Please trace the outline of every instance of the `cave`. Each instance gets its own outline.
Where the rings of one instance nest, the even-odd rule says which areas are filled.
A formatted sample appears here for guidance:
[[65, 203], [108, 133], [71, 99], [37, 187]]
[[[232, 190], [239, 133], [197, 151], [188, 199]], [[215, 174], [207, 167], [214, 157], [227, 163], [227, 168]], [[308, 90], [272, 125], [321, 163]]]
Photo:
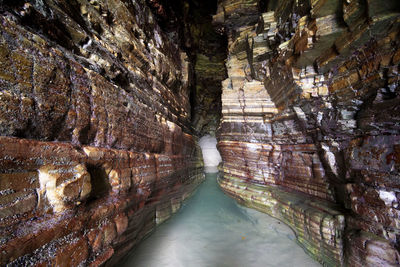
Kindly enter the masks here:
[[0, 266], [361, 266], [400, 266], [400, 2], [395, 0], [72, 0], [0, 0]]

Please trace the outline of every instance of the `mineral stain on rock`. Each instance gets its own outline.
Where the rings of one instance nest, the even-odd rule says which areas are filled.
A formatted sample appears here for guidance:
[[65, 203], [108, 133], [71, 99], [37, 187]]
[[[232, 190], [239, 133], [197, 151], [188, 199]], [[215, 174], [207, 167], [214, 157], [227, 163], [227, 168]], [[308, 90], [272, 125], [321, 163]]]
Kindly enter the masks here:
[[[2, 0], [0, 8], [0, 265], [21, 266], [48, 266], [115, 265], [158, 225], [168, 220], [204, 179], [204, 163], [198, 140], [215, 137], [222, 160], [218, 182], [222, 190], [242, 204], [273, 216], [288, 225], [294, 232], [299, 245], [315, 260], [326, 266], [400, 266], [399, 208], [400, 128], [400, 37], [400, 2], [395, 0], [311, 0], [228, 0], [14, 0]], [[240, 229], [235, 239], [237, 243], [246, 244], [254, 238]], [[270, 260], [254, 257], [254, 266], [267, 265]], [[205, 265], [211, 262], [222, 265], [230, 262], [211, 260], [198, 262]]]

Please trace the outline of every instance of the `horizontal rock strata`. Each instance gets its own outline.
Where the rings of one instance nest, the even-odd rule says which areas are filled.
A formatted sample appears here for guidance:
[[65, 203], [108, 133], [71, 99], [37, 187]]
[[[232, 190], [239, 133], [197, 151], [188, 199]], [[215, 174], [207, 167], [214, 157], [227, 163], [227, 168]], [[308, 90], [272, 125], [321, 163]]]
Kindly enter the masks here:
[[345, 216], [339, 212], [337, 206], [325, 201], [315, 201], [306, 194], [293, 193], [279, 187], [266, 186], [246, 183], [234, 175], [225, 175], [219, 182], [223, 189], [231, 196], [238, 199], [240, 203], [269, 214], [279, 219], [292, 227], [295, 232], [299, 242], [313, 257], [327, 265], [335, 266], [343, 255], [343, 241], [341, 237], [345, 224]]
[[[202, 181], [202, 166], [195, 155], [172, 155], [128, 151], [87, 146], [77, 147], [67, 143], [43, 142], [5, 137], [1, 137], [0, 167], [8, 172], [0, 174], [1, 182], [2, 201], [0, 217], [1, 239], [1, 262], [6, 263], [11, 260], [11, 265], [51, 264], [67, 266], [92, 263], [96, 265], [109, 259], [115, 252], [122, 255], [154, 228], [156, 224], [165, 220], [180, 207], [182, 201], [190, 195], [198, 183]], [[65, 250], [79, 250], [79, 254], [70, 258], [65, 255]], [[187, 162], [189, 157], [195, 161]]]
[[260, 1], [220, 1], [214, 24], [228, 35], [228, 59], [226, 65], [229, 77], [222, 84], [222, 119], [218, 134], [219, 140], [218, 146], [223, 159], [221, 186], [226, 192], [245, 204], [275, 216], [291, 226], [296, 233], [299, 242], [313, 258], [327, 266], [395, 266], [399, 264], [398, 184], [399, 176], [399, 114], [400, 101], [399, 80], [400, 46], [399, 42], [400, 10], [398, 1], [269, 1], [267, 7]]
[[190, 125], [189, 80], [190, 62], [185, 52], [160, 28], [145, 1], [75, 1], [47, 0], [43, 1], [3, 1], [0, 7], [0, 206], [0, 265], [21, 266], [66, 266], [114, 264], [158, 224], [170, 217], [203, 179], [201, 153]]

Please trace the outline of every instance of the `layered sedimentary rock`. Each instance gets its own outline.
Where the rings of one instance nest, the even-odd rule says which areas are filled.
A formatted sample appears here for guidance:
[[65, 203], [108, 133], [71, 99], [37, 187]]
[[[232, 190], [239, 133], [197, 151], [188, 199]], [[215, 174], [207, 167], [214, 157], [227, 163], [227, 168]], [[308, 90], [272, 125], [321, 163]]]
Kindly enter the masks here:
[[269, 1], [266, 7], [256, 0], [221, 1], [213, 22], [228, 35], [228, 59], [226, 65], [229, 77], [223, 83], [222, 106], [223, 117], [220, 125], [218, 146], [223, 158], [223, 177], [218, 181], [225, 191], [247, 205], [268, 213], [282, 220], [295, 230], [299, 242], [312, 257], [327, 266], [394, 266], [400, 264], [399, 248], [399, 163], [400, 97], [399, 80], [400, 46], [399, 42], [400, 10], [399, 1], [323, 1]]
[[189, 78], [191, 113], [191, 121], [196, 134], [199, 136], [210, 134], [214, 136], [220, 121], [221, 115], [221, 83], [226, 77], [226, 70], [224, 65], [224, 61], [226, 57], [226, 36], [220, 32], [217, 32], [212, 23], [212, 14], [216, 13], [217, 5], [217, 0], [206, 1], [200, 0], [147, 0], [156, 16], [156, 18], [161, 26], [168, 34], [169, 38], [178, 40], [181, 45], [183, 50], [187, 52], [189, 60], [193, 63], [189, 66]]
[[171, 40], [159, 26], [145, 1], [124, 1], [120, 0], [94, 1], [79, 0], [75, 1], [48, 0], [44, 1], [2, 1], [0, 7], [0, 211], [0, 265], [21, 266], [42, 265], [67, 266], [113, 264], [156, 226], [175, 212], [203, 178], [201, 153], [190, 125], [189, 77], [190, 62], [186, 53], [181, 50], [177, 40]]

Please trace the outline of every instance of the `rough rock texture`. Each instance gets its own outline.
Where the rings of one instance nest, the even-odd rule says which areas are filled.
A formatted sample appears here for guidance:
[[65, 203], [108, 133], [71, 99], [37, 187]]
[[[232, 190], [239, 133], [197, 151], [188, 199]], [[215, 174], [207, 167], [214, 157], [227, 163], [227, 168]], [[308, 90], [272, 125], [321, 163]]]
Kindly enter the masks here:
[[0, 240], [0, 265], [22, 266], [65, 266], [113, 264], [156, 226], [175, 212], [203, 178], [201, 153], [191, 127], [189, 92], [191, 62], [176, 40], [171, 40], [159, 26], [145, 1], [101, 0], [77, 0], [13, 1], [0, 1]]
[[[221, 83], [226, 77], [226, 69], [224, 63], [226, 56], [226, 36], [221, 32], [217, 32], [212, 23], [212, 14], [216, 13], [217, 5], [217, 1], [211, 0], [206, 1], [200, 0], [155, 0], [151, 1], [153, 8], [157, 13], [160, 24], [164, 26], [168, 32], [173, 33], [179, 32], [182, 41], [181, 45], [187, 53], [190, 60], [193, 64], [190, 67], [191, 82], [189, 86], [191, 87], [190, 98], [192, 119], [191, 120], [195, 131], [200, 137], [209, 134], [214, 136], [220, 121], [221, 115]], [[171, 22], [169, 18], [176, 17], [182, 18], [180, 20]], [[176, 34], [170, 34], [170, 38], [176, 38]]]
[[220, 0], [214, 24], [228, 35], [228, 78], [223, 82], [222, 105], [222, 120], [218, 134], [219, 140], [218, 146], [223, 158], [223, 177], [218, 181], [225, 191], [243, 203], [279, 218], [292, 227], [296, 233], [299, 242], [312, 257], [327, 266], [395, 266], [400, 264], [399, 250], [400, 244], [399, 206], [400, 150], [400, 78], [399, 74], [400, 52], [400, 1], [356, 0], [268, 1], [244, 0], [226, 1]]
[[221, 116], [221, 83], [226, 77], [226, 69], [224, 63], [226, 56], [226, 37], [223, 33], [216, 30], [212, 23], [212, 14], [216, 13], [217, 5], [217, 0], [147, 0], [154, 13], [158, 22], [171, 39], [177, 40], [181, 45], [182, 49], [188, 54], [189, 61], [193, 63], [189, 66], [189, 78], [191, 113], [191, 121], [196, 134], [200, 137], [209, 134], [214, 136], [219, 124]]
[[227, 77], [224, 62], [226, 58], [226, 36], [216, 31], [212, 24], [212, 19], [211, 15], [216, 11], [216, 0], [215, 3], [215, 8], [202, 8], [203, 12], [199, 14], [198, 7], [192, 8], [191, 13], [193, 20], [190, 24], [195, 29], [192, 34], [193, 38], [193, 42], [192, 46], [189, 50], [194, 58], [195, 64], [194, 68], [195, 78], [195, 88], [192, 89], [192, 123], [199, 136], [210, 134], [214, 136], [219, 125], [221, 117], [221, 82]]

